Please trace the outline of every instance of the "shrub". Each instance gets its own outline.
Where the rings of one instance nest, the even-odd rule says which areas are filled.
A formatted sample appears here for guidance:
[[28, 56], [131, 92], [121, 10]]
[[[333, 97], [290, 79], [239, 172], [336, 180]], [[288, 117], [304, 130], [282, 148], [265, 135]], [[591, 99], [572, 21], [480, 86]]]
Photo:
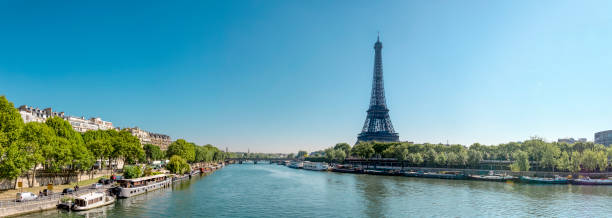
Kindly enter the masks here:
[[133, 178], [137, 178], [141, 176], [142, 174], [141, 168], [137, 166], [125, 166], [123, 170], [124, 171], [123, 174], [124, 178], [129, 179]]

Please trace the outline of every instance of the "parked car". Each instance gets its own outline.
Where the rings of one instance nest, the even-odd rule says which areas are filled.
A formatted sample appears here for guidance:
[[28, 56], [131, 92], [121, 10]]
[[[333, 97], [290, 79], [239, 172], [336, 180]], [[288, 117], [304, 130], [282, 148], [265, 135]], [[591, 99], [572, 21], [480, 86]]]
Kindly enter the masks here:
[[101, 178], [98, 182], [98, 183], [106, 185], [111, 184], [112, 184], [113, 181], [110, 179]]
[[38, 196], [30, 192], [23, 192], [21, 193], [17, 193], [16, 197], [16, 201], [20, 202], [32, 200], [36, 199]]
[[62, 193], [63, 195], [68, 194], [73, 194], [74, 192], [75, 191], [71, 188], [66, 188], [64, 189], [63, 189]]
[[41, 191], [40, 196], [49, 196], [53, 194], [53, 191], [47, 189], [43, 189], [45, 190]]
[[92, 184], [91, 188], [94, 189], [98, 189], [103, 187], [103, 184], [99, 183], [94, 183], [96, 184]]
[[115, 181], [120, 180], [124, 179], [123, 178], [122, 176], [118, 175], [112, 175], [111, 178], [111, 180]]

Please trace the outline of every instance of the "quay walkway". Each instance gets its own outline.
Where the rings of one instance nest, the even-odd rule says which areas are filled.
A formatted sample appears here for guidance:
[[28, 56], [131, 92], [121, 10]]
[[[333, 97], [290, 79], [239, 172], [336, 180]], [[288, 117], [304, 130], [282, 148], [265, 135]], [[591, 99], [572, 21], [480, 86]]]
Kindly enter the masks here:
[[18, 202], [15, 200], [0, 200], [0, 217], [13, 216], [34, 212], [47, 210], [56, 208], [56, 205], [60, 203], [61, 199], [65, 197], [73, 197], [93, 192], [104, 192], [111, 188], [111, 185], [105, 185], [102, 187], [97, 189], [89, 188], [84, 187], [76, 191], [71, 194], [63, 194], [60, 192], [51, 194], [50, 196], [44, 196], [36, 198], [37, 199], [22, 202]]

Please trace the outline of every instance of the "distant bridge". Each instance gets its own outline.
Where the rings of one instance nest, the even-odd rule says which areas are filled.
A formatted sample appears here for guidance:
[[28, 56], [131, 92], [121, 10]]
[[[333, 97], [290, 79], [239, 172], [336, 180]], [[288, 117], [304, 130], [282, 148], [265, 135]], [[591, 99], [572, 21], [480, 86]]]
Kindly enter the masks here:
[[243, 157], [239, 158], [227, 158], [226, 157], [225, 162], [233, 163], [237, 163], [241, 164], [248, 161], [252, 161], [255, 165], [256, 164], [259, 162], [264, 162], [275, 163], [287, 161], [295, 161], [298, 159], [292, 158], [266, 158], [246, 157]]

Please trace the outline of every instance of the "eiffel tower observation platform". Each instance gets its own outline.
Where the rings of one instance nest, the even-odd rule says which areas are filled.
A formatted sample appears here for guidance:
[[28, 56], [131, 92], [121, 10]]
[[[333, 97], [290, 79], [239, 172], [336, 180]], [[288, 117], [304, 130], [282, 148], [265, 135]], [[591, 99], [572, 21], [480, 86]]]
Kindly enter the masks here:
[[372, 89], [369, 109], [367, 111], [367, 116], [362, 131], [358, 136], [357, 143], [370, 141], [389, 142], [399, 142], [399, 134], [395, 132], [390, 118], [388, 112], [389, 112], [386, 103], [384, 87], [382, 63], [382, 44], [378, 36], [378, 38], [374, 46], [375, 52], [375, 56], [373, 78]]

